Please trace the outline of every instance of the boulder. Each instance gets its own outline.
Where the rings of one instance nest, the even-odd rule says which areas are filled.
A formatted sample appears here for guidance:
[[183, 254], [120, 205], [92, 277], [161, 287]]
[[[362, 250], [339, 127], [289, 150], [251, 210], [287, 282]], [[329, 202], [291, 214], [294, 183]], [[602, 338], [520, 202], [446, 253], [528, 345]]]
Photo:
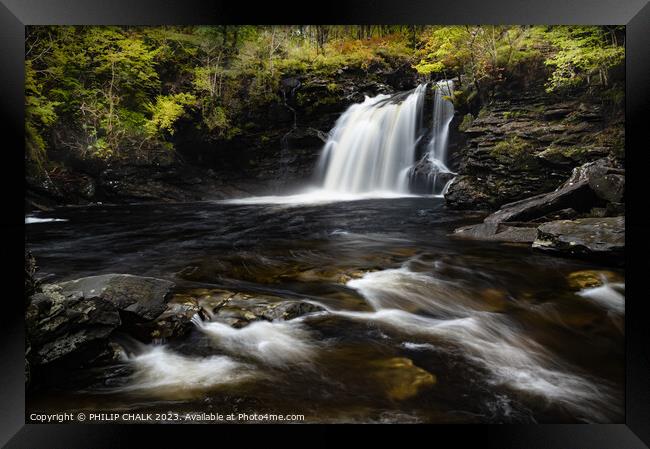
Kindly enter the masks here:
[[81, 294], [64, 292], [61, 286], [56, 284], [50, 284], [42, 287], [41, 291], [33, 295], [26, 311], [26, 331], [30, 344], [29, 362], [33, 365], [43, 365], [62, 360], [70, 360], [73, 356], [80, 361], [94, 357], [104, 351], [109, 335], [122, 324], [119, 313], [114, 305], [99, 298], [84, 298]]
[[173, 282], [150, 277], [144, 277], [125, 274], [105, 274], [107, 275], [92, 276], [66, 282], [60, 283], [62, 294], [67, 295], [79, 294], [86, 299], [100, 299], [110, 303], [118, 310], [134, 315], [140, 319], [148, 321], [157, 318], [167, 308], [166, 298], [174, 285]]
[[77, 280], [43, 285], [39, 290], [31, 296], [26, 311], [26, 329], [30, 347], [29, 362], [33, 365], [48, 365], [57, 361], [83, 364], [110, 354], [109, 339], [116, 329], [133, 330], [132, 323], [140, 323], [154, 320], [167, 309], [166, 298], [174, 283], [165, 280], [121, 274], [109, 274], [82, 278]]
[[545, 223], [539, 226], [537, 237], [533, 244], [533, 248], [543, 251], [572, 256], [590, 256], [594, 257], [621, 260], [624, 252], [625, 244], [625, 221], [624, 216], [618, 217], [594, 218], [585, 218], [574, 220], [561, 220]]
[[598, 198], [610, 203], [624, 203], [625, 177], [625, 170], [612, 166], [607, 158], [603, 158], [596, 161], [585, 164], [579, 167], [574, 168], [571, 176], [565, 185], [588, 185]]
[[497, 211], [485, 218], [484, 223], [460, 228], [455, 231], [454, 236], [474, 239], [511, 242], [533, 242], [537, 237], [536, 227], [542, 222], [579, 218], [586, 215], [604, 216], [621, 209], [618, 205], [623, 201], [625, 180], [622, 170], [611, 166], [608, 160], [604, 158], [597, 161], [585, 164], [574, 169], [570, 178], [553, 192], [541, 194], [504, 205]]

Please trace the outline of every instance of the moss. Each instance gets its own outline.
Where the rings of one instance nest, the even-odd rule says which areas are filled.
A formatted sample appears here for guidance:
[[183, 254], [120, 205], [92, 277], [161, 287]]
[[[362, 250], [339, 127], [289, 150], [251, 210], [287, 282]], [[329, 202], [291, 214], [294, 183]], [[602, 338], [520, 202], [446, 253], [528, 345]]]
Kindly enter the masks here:
[[474, 120], [473, 114], [469, 113], [465, 115], [464, 115], [462, 120], [460, 124], [459, 125], [458, 129], [463, 132], [467, 131], [471, 126]]
[[537, 155], [540, 157], [547, 160], [557, 162], [561, 162], [568, 159], [569, 160], [580, 161], [590, 152], [590, 148], [583, 146], [559, 146], [552, 144]]
[[511, 164], [513, 168], [520, 169], [529, 169], [534, 162], [533, 154], [532, 153], [533, 145], [529, 142], [517, 136], [515, 136], [496, 143], [490, 152], [490, 155], [499, 162], [505, 164]]
[[523, 111], [507, 111], [503, 113], [503, 117], [507, 120], [515, 119], [523, 116], [527, 114]]
[[329, 92], [336, 92], [338, 88], [338, 86], [336, 83], [332, 82], [330, 83], [328, 83], [326, 87]]

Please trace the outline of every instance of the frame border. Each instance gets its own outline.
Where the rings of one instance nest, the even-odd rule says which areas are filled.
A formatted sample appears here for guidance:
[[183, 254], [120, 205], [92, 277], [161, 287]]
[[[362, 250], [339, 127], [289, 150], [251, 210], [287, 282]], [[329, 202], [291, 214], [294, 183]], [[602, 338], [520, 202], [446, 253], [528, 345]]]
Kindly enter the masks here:
[[[650, 333], [645, 317], [648, 309], [643, 280], [648, 274], [641, 258], [649, 253], [650, 220], [644, 217], [645, 207], [633, 195], [641, 197], [647, 188], [642, 170], [650, 161], [647, 140], [642, 141], [650, 99], [650, 3], [646, 0], [545, 0], [503, 0], [489, 4], [481, 0], [456, 0], [448, 4], [431, 0], [414, 0], [407, 5], [381, 0], [336, 1], [316, 6], [310, 11], [287, 2], [254, 6], [230, 0], [157, 0], [48, 0], [0, 0], [0, 83], [3, 87], [0, 103], [1, 118], [12, 132], [3, 136], [2, 143], [6, 150], [2, 160], [7, 168], [0, 177], [6, 210], [0, 221], [0, 228], [8, 239], [7, 254], [11, 262], [7, 278], [12, 281], [11, 295], [5, 295], [4, 313], [0, 313], [0, 427], [0, 444], [8, 448], [39, 447], [111, 447], [128, 445], [138, 436], [167, 447], [174, 443], [187, 445], [188, 437], [202, 436], [222, 444], [246, 442], [251, 428], [222, 424], [217, 435], [211, 426], [163, 426], [100, 424], [25, 424], [24, 351], [24, 313], [20, 283], [21, 236], [24, 244], [23, 199], [16, 192], [16, 185], [24, 185], [24, 158], [17, 149], [24, 146], [24, 33], [26, 25], [97, 25], [248, 24], [312, 23], [361, 24], [377, 23], [436, 24], [626, 24], [626, 230], [628, 237], [626, 256], [626, 284], [634, 299], [626, 303], [626, 424], [462, 425], [420, 425], [338, 426], [346, 430], [360, 431], [378, 443], [390, 432], [406, 430], [409, 436], [437, 442], [442, 438], [454, 444], [491, 447], [564, 448], [647, 448], [650, 443]], [[304, 441], [318, 445], [337, 442], [336, 428], [326, 425], [306, 425], [288, 428], [280, 425], [264, 425], [264, 440], [283, 438], [289, 430], [297, 443]], [[23, 166], [22, 172], [11, 168]]]

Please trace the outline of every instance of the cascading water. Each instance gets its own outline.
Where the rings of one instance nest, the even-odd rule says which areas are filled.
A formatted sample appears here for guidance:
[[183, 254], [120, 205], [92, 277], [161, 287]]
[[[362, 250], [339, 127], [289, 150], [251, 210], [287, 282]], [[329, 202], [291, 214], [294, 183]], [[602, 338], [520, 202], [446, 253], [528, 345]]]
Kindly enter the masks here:
[[423, 155], [409, 172], [409, 188], [414, 192], [443, 196], [455, 175], [446, 164], [450, 125], [454, 115], [454, 107], [450, 99], [453, 93], [453, 80], [443, 80], [436, 83], [433, 88], [434, 94], [432, 113], [431, 130], [429, 134], [429, 140]]
[[449, 171], [446, 166], [446, 157], [449, 133], [449, 127], [454, 115], [454, 108], [453, 104], [448, 98], [452, 96], [453, 90], [453, 80], [442, 80], [436, 84], [433, 111], [433, 120], [432, 137], [429, 146], [429, 158], [440, 166]]
[[401, 101], [400, 96], [379, 95], [372, 98], [367, 97], [363, 103], [353, 105], [339, 118], [326, 143], [319, 164], [319, 170], [323, 180], [322, 186], [325, 190], [349, 193], [364, 193], [376, 191], [408, 193], [408, 172], [415, 160], [417, 139], [418, 119], [422, 109], [426, 85], [422, 83]]
[[[325, 146], [319, 161], [318, 170], [322, 180], [322, 187], [325, 191], [358, 194], [381, 191], [385, 192], [406, 193], [413, 191], [438, 194], [443, 193], [454, 174], [445, 166], [449, 134], [449, 127], [454, 115], [454, 107], [449, 99], [453, 91], [453, 80], [442, 80], [435, 85], [431, 139], [427, 147], [425, 156], [416, 164], [417, 151], [426, 84], [422, 84], [410, 92], [393, 96], [383, 95], [365, 99], [364, 103], [352, 105], [337, 121]], [[413, 178], [424, 178], [423, 187], [414, 186]]]
[[[453, 104], [449, 99], [453, 93], [453, 80], [442, 80], [436, 84], [434, 100], [432, 134], [428, 150], [428, 159], [433, 169], [431, 174], [434, 177], [432, 182], [434, 194], [438, 193], [444, 194], [450, 183], [453, 174], [446, 164], [449, 133], [450, 124], [454, 115], [454, 108]], [[436, 191], [438, 186], [437, 177], [442, 174], [444, 175], [444, 185], [439, 192]]]

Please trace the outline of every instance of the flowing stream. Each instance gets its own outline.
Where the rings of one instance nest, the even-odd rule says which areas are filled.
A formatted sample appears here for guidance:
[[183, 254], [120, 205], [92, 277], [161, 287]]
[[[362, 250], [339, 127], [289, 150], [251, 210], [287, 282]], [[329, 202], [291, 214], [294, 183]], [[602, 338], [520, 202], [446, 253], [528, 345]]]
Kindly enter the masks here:
[[[200, 203], [63, 208], [35, 217], [27, 227], [28, 238], [42, 274], [52, 281], [113, 272], [160, 277], [175, 281], [175, 294], [197, 297], [216, 290], [247, 294], [239, 303], [231, 302], [229, 313], [238, 313], [238, 307], [285, 300], [301, 300], [323, 308], [287, 321], [256, 320], [238, 329], [223, 321], [196, 318], [188, 336], [159, 343], [126, 345], [123, 359], [97, 372], [95, 381], [77, 381], [74, 373], [68, 377], [69, 386], [35, 393], [27, 402], [31, 410], [95, 410], [302, 413], [308, 422], [610, 422], [623, 420], [623, 288], [619, 282], [591, 289], [571, 284], [574, 273], [604, 269], [584, 262], [554, 258], [525, 248], [456, 240], [448, 236], [454, 228], [478, 220], [473, 214], [446, 210], [442, 199], [407, 197], [307, 204], [256, 204]], [[608, 277], [622, 277], [622, 271], [606, 270]]]

